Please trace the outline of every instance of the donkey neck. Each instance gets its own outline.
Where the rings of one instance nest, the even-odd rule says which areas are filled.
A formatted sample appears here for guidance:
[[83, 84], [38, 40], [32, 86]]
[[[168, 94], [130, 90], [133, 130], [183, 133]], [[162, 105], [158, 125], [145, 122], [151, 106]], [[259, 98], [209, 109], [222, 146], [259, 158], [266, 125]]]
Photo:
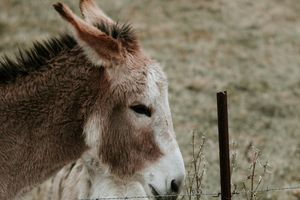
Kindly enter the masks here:
[[[102, 70], [90, 66], [79, 48], [75, 48], [61, 53], [47, 62], [47, 64], [39, 69], [26, 75], [18, 77], [12, 82], [5, 84], [0, 84], [0, 192], [0, 199], [8, 199], [13, 197], [4, 196], [7, 194], [16, 194], [22, 192], [25, 186], [32, 186], [46, 179], [67, 163], [79, 158], [87, 148], [82, 134], [85, 121], [93, 106], [99, 90], [99, 82]], [[6, 190], [6, 194], [2, 193]]]

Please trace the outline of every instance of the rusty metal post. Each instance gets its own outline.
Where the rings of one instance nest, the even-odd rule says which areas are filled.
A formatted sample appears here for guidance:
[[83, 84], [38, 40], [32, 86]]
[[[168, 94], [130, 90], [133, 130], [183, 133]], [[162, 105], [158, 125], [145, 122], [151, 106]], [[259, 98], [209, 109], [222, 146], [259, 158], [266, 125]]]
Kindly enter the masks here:
[[224, 200], [231, 200], [231, 186], [230, 165], [229, 144], [228, 122], [227, 98], [227, 92], [226, 91], [217, 93], [217, 101], [218, 119], [219, 141], [219, 149], [220, 165], [220, 169], [221, 195], [221, 199]]

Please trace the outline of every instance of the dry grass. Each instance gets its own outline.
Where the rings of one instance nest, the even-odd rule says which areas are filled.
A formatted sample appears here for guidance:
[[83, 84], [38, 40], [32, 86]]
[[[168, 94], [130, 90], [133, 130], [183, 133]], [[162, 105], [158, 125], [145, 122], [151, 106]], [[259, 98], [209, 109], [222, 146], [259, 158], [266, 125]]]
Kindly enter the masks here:
[[[261, 152], [251, 144], [247, 149], [245, 157], [246, 157], [249, 163], [249, 168], [244, 169], [239, 166], [239, 160], [237, 160], [237, 156], [239, 153], [236, 148], [236, 144], [232, 144], [230, 149], [231, 153], [231, 177], [238, 176], [242, 178], [240, 181], [232, 181], [232, 199], [235, 200], [241, 199], [250, 200], [257, 200], [268, 199], [272, 193], [267, 191], [261, 192], [269, 188], [272, 175], [272, 169], [268, 161], [261, 161]], [[206, 166], [206, 138], [204, 137], [198, 137], [198, 135], [193, 132], [192, 137], [191, 150], [192, 148], [192, 160], [187, 165], [187, 176], [185, 182], [185, 186], [181, 200], [187, 199], [190, 200], [194, 199], [198, 200], [210, 198], [216, 198], [220, 196], [220, 188], [215, 188], [215, 190], [207, 191], [205, 190], [207, 182], [206, 180], [214, 177], [208, 177], [206, 171], [208, 170]], [[295, 196], [299, 195], [296, 190], [291, 193]], [[217, 180], [220, 180], [219, 176]]]
[[198, 135], [194, 132], [193, 131], [192, 138], [192, 144], [191, 142], [192, 150], [192, 159], [188, 165], [187, 166], [187, 173], [185, 181], [185, 185], [184, 189], [182, 193], [190, 195], [191, 196], [182, 196], [181, 200], [186, 199], [190, 200], [194, 199], [199, 200], [201, 199], [203, 192], [203, 188], [206, 168], [205, 149], [204, 151], [205, 145], [205, 137], [203, 137], [199, 140], [197, 137]]
[[[252, 146], [249, 148], [249, 152], [247, 152], [248, 161], [250, 165], [249, 169], [248, 167], [248, 172], [242, 181], [233, 183], [234, 188], [232, 192], [237, 194], [232, 198], [235, 199], [240, 199], [241, 195], [244, 199], [249, 200], [253, 200], [268, 199], [268, 196], [270, 196], [270, 193], [266, 192], [261, 192], [259, 191], [265, 190], [270, 187], [270, 182], [269, 182], [272, 174], [271, 167], [267, 160], [265, 163], [260, 160], [261, 154], [260, 156], [260, 151]], [[238, 165], [235, 164], [234, 168], [233, 166], [234, 173], [238, 173], [237, 169]], [[233, 163], [235, 163], [237, 159], [233, 159]]]
[[[179, 142], [187, 163], [193, 159], [190, 143], [192, 137], [191, 130], [197, 130], [205, 133], [206, 137], [206, 177], [203, 191], [215, 191], [219, 186], [219, 172], [217, 146], [216, 105], [215, 95], [217, 91], [227, 89], [229, 94], [229, 109], [231, 140], [237, 144], [237, 152], [245, 152], [250, 143], [254, 143], [262, 151], [262, 160], [269, 160], [272, 164], [272, 176], [270, 180], [270, 185], [277, 187], [295, 184], [300, 182], [300, 147], [299, 132], [300, 108], [299, 104], [300, 86], [300, 5], [298, 0], [266, 0], [262, 1], [242, 0], [229, 1], [225, 0], [172, 0], [158, 1], [125, 0], [121, 1], [99, 0], [103, 8], [114, 18], [123, 21], [131, 21], [138, 30], [143, 45], [150, 55], [160, 61], [165, 67], [170, 83], [170, 102]], [[51, 5], [56, 0], [0, 0], [0, 51], [13, 52], [17, 46], [21, 47], [30, 45], [33, 40], [49, 37], [65, 30], [63, 22], [52, 9]], [[241, 182], [248, 172], [249, 163], [246, 154], [237, 154], [239, 170], [233, 174], [233, 182]], [[298, 199], [291, 193], [271, 193], [266, 199]], [[77, 1], [71, 0], [66, 0], [71, 6], [77, 10]]]

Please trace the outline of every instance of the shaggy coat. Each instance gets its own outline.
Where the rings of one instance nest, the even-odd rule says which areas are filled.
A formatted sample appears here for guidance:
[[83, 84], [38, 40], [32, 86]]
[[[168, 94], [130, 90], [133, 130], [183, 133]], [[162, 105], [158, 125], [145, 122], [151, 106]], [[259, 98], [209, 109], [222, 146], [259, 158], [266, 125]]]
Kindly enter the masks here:
[[67, 165], [63, 168], [54, 176], [50, 180], [33, 190], [28, 199], [33, 200], [71, 200], [86, 199], [109, 198], [117, 198], [124, 199], [127, 197], [141, 197], [134, 199], [148, 200], [151, 198], [146, 198], [147, 195], [142, 186], [136, 179], [120, 180], [108, 172], [98, 159], [95, 151], [92, 150], [87, 152], [78, 160]]
[[167, 81], [159, 65], [144, 54], [138, 43], [134, 33], [129, 25], [120, 25], [114, 22], [99, 9], [93, 0], [80, 0], [80, 9], [85, 19], [78, 18], [66, 5], [60, 3], [54, 4], [54, 8], [71, 27], [74, 32], [72, 36], [66, 35], [41, 43], [35, 43], [33, 48], [28, 51], [21, 51], [15, 60], [4, 57], [0, 63], [0, 200], [12, 199], [23, 194], [34, 186], [43, 182], [64, 166], [80, 158], [82, 154], [90, 148], [95, 149], [95, 156], [109, 172], [120, 179], [124, 180], [139, 174], [141, 182], [148, 194], [177, 194], [185, 176], [183, 160], [175, 136], [168, 102]]

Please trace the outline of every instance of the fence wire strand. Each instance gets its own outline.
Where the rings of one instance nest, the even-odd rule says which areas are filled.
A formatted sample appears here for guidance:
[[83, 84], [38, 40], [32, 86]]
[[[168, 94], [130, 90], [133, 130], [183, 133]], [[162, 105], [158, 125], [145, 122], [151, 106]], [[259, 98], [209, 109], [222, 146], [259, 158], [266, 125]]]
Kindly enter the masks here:
[[[186, 194], [172, 195], [168, 195], [150, 196], [137, 196], [119, 197], [102, 197], [90, 199], [78, 199], [81, 200], [110, 200], [129, 199], [149, 199], [154, 198], [159, 199], [162, 197], [176, 197], [174, 196], [183, 197], [187, 196], [191, 197], [208, 196], [215, 198], [216, 198], [220, 197], [221, 193], [219, 192], [213, 192], [211, 193], [198, 193]], [[270, 192], [287, 191], [300, 189], [300, 185], [298, 186], [293, 186], [278, 188], [270, 188], [268, 187], [265, 189], [255, 191], [255, 193], [266, 193]], [[248, 194], [252, 192], [250, 191], [234, 191], [231, 196], [235, 196], [243, 194]]]

